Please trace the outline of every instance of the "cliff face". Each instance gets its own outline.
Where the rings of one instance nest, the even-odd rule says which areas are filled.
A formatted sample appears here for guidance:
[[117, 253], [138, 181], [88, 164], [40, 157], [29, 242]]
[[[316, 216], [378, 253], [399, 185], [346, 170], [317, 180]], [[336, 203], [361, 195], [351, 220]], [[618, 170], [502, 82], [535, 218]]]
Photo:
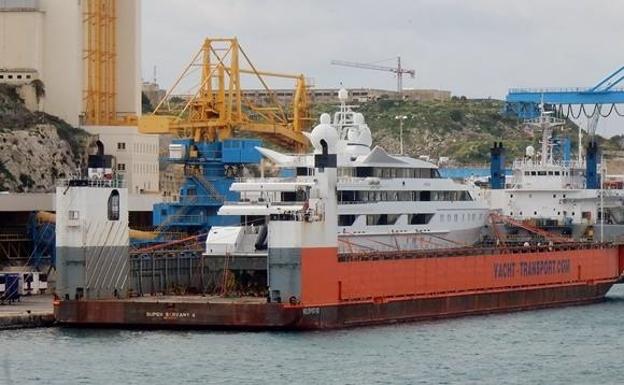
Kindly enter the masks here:
[[[57, 179], [67, 177], [78, 169], [86, 162], [86, 149], [92, 137], [83, 130], [72, 127], [57, 117], [40, 112], [29, 110], [20, 95], [41, 92], [36, 89], [41, 86], [32, 84], [19, 87], [0, 85], [0, 191], [23, 192], [50, 192], [54, 191]], [[32, 87], [31, 91], [26, 87]]]

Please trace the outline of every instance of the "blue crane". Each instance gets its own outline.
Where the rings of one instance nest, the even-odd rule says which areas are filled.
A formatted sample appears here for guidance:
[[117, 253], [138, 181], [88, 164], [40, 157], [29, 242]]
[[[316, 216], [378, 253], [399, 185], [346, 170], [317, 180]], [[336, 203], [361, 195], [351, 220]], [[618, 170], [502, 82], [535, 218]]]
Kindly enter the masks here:
[[[624, 104], [624, 89], [617, 85], [624, 85], [624, 65], [592, 87], [584, 88], [547, 88], [537, 89], [513, 88], [509, 90], [506, 98], [505, 115], [528, 119], [535, 118], [541, 114], [541, 104], [557, 107], [559, 111], [567, 116], [578, 118], [582, 114], [589, 118], [597, 114], [603, 117], [607, 117], [614, 112], [620, 116], [624, 116], [624, 111], [618, 111], [616, 104]], [[578, 115], [573, 114], [572, 105], [580, 105]], [[585, 105], [590, 105], [594, 108], [585, 109]], [[610, 108], [599, 108], [605, 105], [610, 105]]]
[[[589, 140], [586, 150], [586, 188], [595, 189], [600, 186], [600, 179], [597, 172], [597, 164], [599, 160], [599, 150], [594, 138], [597, 122], [600, 117], [607, 117], [614, 112], [620, 116], [624, 116], [617, 108], [617, 104], [624, 104], [624, 88], [616, 87], [624, 81], [624, 65], [591, 87], [587, 88], [533, 89], [510, 89], [506, 97], [506, 103], [504, 113], [509, 116], [515, 116], [526, 119], [532, 119], [537, 117], [543, 112], [542, 108], [556, 109], [560, 114], [577, 119], [583, 114], [588, 120], [587, 125]], [[579, 105], [578, 113], [574, 114], [572, 105]], [[585, 106], [592, 106], [586, 110]]]

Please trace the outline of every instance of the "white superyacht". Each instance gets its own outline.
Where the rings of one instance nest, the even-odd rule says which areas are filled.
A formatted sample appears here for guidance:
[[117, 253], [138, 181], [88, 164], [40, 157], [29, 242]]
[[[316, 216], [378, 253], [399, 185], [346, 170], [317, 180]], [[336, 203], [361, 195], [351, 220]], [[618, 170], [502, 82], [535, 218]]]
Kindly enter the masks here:
[[[440, 176], [436, 164], [402, 155], [392, 155], [379, 146], [372, 148], [372, 136], [363, 116], [346, 105], [347, 91], [343, 89], [339, 93], [341, 108], [332, 116], [323, 113], [319, 123], [336, 132], [339, 148], [337, 161], [338, 173], [338, 227], [340, 252], [360, 252], [384, 250], [409, 250], [468, 246], [480, 241], [484, 226], [488, 220], [488, 204], [482, 200], [477, 200], [471, 187]], [[227, 202], [219, 209], [219, 215], [236, 215], [242, 218], [241, 226], [211, 228], [207, 241], [207, 254], [262, 252], [266, 247], [266, 222], [275, 216], [290, 215], [306, 207], [314, 177], [314, 154], [295, 155], [285, 154], [266, 148], [258, 148], [261, 154], [278, 168], [295, 170], [295, 176], [272, 178], [249, 178], [233, 184], [231, 190], [240, 193], [240, 202]], [[313, 134], [306, 134], [314, 145]]]

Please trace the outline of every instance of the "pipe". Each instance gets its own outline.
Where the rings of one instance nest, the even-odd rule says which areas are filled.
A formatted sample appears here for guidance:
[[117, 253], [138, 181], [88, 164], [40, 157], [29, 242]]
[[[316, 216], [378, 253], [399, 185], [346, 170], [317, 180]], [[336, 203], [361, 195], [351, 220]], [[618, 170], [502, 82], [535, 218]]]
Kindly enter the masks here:
[[[131, 239], [146, 240], [153, 240], [157, 238], [160, 232], [156, 231], [146, 231], [131, 229], [129, 229], [129, 236]], [[36, 217], [39, 223], [46, 223], [55, 224], [56, 220], [56, 214], [54, 213], [44, 211], [40, 211], [36, 213]]]

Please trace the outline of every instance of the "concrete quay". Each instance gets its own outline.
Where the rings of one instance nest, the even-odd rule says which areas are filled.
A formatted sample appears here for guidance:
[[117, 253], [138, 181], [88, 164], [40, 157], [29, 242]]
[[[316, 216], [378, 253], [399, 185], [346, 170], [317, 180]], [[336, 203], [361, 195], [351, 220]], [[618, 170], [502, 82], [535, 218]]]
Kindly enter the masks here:
[[12, 304], [8, 304], [0, 305], [0, 330], [25, 328], [44, 327], [52, 326], [54, 324], [53, 303], [53, 297], [48, 295], [43, 295], [39, 296], [28, 296], [22, 297], [20, 302], [16, 302]]

